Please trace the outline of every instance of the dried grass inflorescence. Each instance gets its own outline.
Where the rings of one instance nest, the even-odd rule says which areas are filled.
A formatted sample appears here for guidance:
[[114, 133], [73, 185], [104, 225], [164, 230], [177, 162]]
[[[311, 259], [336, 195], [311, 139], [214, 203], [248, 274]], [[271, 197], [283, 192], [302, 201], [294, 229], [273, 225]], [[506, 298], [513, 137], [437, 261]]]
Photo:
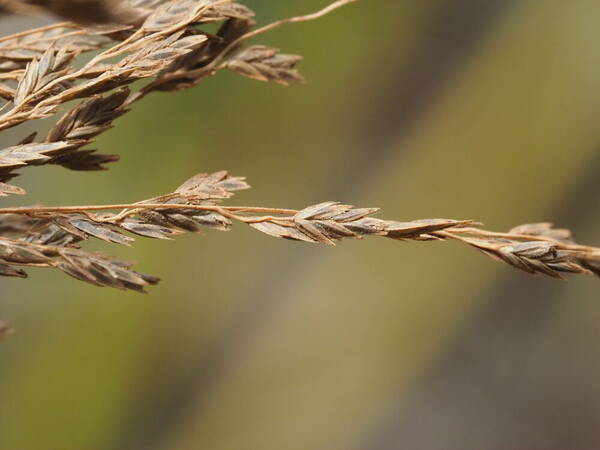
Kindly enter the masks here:
[[[278, 26], [316, 19], [354, 0], [338, 0], [314, 14], [290, 18], [255, 29], [254, 12], [233, 0], [132, 0], [124, 3], [105, 0], [82, 0], [38, 1], [0, 0], [0, 13], [29, 13], [43, 8], [72, 22], [62, 22], [0, 38], [0, 131], [31, 121], [61, 115], [43, 139], [33, 133], [9, 148], [0, 149], [0, 196], [25, 195], [24, 189], [12, 183], [20, 170], [51, 164], [74, 170], [100, 170], [118, 159], [117, 155], [97, 153], [91, 146], [95, 137], [113, 127], [113, 122], [151, 92], [184, 90], [225, 69], [252, 79], [287, 85], [305, 82], [296, 68], [302, 57], [260, 45], [245, 46], [246, 40]], [[24, 267], [52, 267], [94, 285], [141, 291], [158, 282], [157, 278], [134, 271], [129, 264], [83, 250], [80, 245], [90, 237], [117, 244], [130, 245], [134, 235], [167, 240], [183, 232], [198, 232], [205, 227], [226, 231], [237, 221], [268, 235], [303, 242], [333, 245], [342, 239], [378, 236], [397, 240], [428, 241], [457, 240], [522, 271], [561, 279], [565, 273], [600, 274], [600, 249], [576, 244], [567, 230], [556, 230], [548, 223], [524, 225], [502, 234], [482, 230], [477, 223], [467, 220], [436, 219], [399, 222], [374, 218], [377, 208], [358, 208], [335, 202], [326, 202], [299, 210], [222, 205], [236, 191], [249, 188], [244, 179], [221, 172], [195, 175], [171, 193], [136, 203], [93, 206], [0, 208], [0, 275], [26, 278]], [[203, 32], [202, 26], [211, 23], [221, 23], [216, 33]], [[145, 80], [136, 91], [129, 90], [131, 82]], [[64, 112], [62, 106], [75, 100]]]
[[[67, 9], [74, 15], [84, 15], [83, 24], [99, 19], [102, 24], [87, 26], [71, 22], [59, 23], [0, 38], [0, 130], [15, 127], [25, 122], [55, 116], [66, 102], [82, 99], [81, 103], [66, 113], [46, 137], [40, 140], [34, 134], [13, 146], [0, 150], [0, 195], [24, 194], [23, 188], [7, 183], [17, 175], [17, 169], [48, 164], [57, 164], [74, 170], [98, 170], [117, 159], [117, 155], [102, 155], [84, 148], [92, 143], [94, 137], [112, 126], [112, 121], [127, 111], [131, 105], [153, 91], [173, 91], [188, 88], [226, 68], [249, 78], [286, 85], [305, 82], [295, 67], [302, 57], [280, 53], [277, 49], [258, 45], [243, 47], [243, 41], [287, 20], [254, 30], [253, 12], [241, 4], [228, 0], [137, 0], [116, 10], [106, 5], [106, 11], [135, 11], [119, 21], [120, 16], [111, 17], [117, 23], [107, 24], [107, 18], [94, 12], [96, 7], [85, 8], [81, 6], [100, 5], [102, 1], [64, 0], [59, 2], [9, 2], [18, 5], [45, 5], [52, 11]], [[309, 20], [353, 0], [342, 0], [314, 15], [290, 19], [294, 21]], [[216, 34], [202, 32], [202, 25], [215, 22], [223, 23]], [[150, 80], [142, 88], [132, 94], [126, 86], [137, 80]], [[90, 52], [98, 52], [80, 67], [76, 67], [75, 58]]]
[[[123, 245], [131, 245], [134, 239], [130, 235], [159, 239], [170, 239], [183, 232], [201, 232], [205, 227], [228, 232], [234, 222], [243, 223], [269, 236], [304, 242], [332, 245], [343, 239], [360, 239], [367, 236], [377, 236], [400, 240], [427, 241], [458, 240], [516, 268], [531, 274], [541, 274], [560, 279], [567, 273], [600, 275], [600, 249], [575, 244], [568, 230], [555, 229], [548, 223], [522, 225], [504, 233], [494, 233], [480, 229], [478, 223], [469, 220], [433, 219], [402, 222], [373, 218], [378, 208], [359, 208], [335, 202], [325, 202], [299, 210], [221, 205], [222, 201], [233, 196], [233, 192], [250, 188], [244, 178], [231, 176], [223, 171], [210, 174], [199, 174], [191, 178], [171, 193], [136, 203], [95, 206], [0, 208], [0, 275], [26, 277], [21, 266], [52, 267], [94, 285], [142, 291], [146, 285], [156, 283], [158, 279], [132, 271], [127, 264], [111, 261], [100, 255], [82, 252], [78, 247], [82, 241], [92, 238]], [[104, 211], [121, 210], [113, 214]]]

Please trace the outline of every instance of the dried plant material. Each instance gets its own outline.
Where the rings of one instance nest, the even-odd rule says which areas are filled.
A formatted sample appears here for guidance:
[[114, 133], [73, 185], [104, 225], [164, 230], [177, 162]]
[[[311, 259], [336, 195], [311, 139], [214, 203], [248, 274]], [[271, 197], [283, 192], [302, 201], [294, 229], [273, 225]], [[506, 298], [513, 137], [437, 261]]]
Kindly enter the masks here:
[[[19, 106], [26, 98], [30, 97], [37, 92], [44, 92], [43, 96], [48, 96], [60, 93], [68, 85], [62, 84], [54, 84], [51, 89], [44, 89], [53, 81], [69, 72], [68, 64], [71, 62], [75, 54], [67, 51], [63, 49], [59, 50], [55, 50], [54, 46], [50, 45], [39, 59], [34, 59], [27, 65], [15, 91], [14, 96], [12, 100], [15, 106]], [[38, 95], [34, 100], [38, 101], [44, 98]]]
[[[63, 155], [75, 150], [85, 143], [82, 141], [60, 141], [48, 143], [33, 143], [20, 145], [0, 150], [0, 181], [3, 182], [9, 180], [15, 176], [12, 170], [24, 166], [41, 165], [49, 163]], [[2, 195], [15, 194], [24, 194], [23, 189], [3, 183], [0, 186], [0, 192]]]
[[[378, 208], [358, 208], [336, 202], [324, 202], [298, 210], [220, 205], [221, 201], [230, 198], [234, 192], [250, 188], [243, 177], [233, 177], [222, 171], [211, 174], [198, 174], [189, 179], [171, 193], [133, 204], [71, 207], [0, 208], [0, 223], [6, 224], [0, 235], [7, 236], [10, 240], [0, 241], [0, 263], [6, 268], [0, 275], [21, 276], [15, 266], [40, 266], [57, 268], [84, 281], [105, 286], [141, 290], [145, 287], [141, 282], [126, 284], [123, 277], [147, 279], [141, 275], [120, 270], [111, 279], [111, 261], [81, 252], [77, 246], [84, 240], [92, 238], [123, 245], [131, 245], [134, 239], [124, 233], [158, 239], [169, 239], [183, 232], [198, 232], [206, 227], [228, 232], [234, 222], [244, 223], [269, 236], [304, 242], [332, 245], [343, 239], [360, 239], [367, 236], [383, 237], [404, 241], [457, 240], [515, 268], [531, 274], [541, 274], [560, 279], [567, 273], [600, 275], [600, 248], [577, 245], [571, 240], [569, 230], [555, 230], [548, 224], [529, 224], [515, 228], [508, 233], [494, 233], [481, 230], [476, 222], [469, 220], [433, 219], [400, 222], [373, 218]], [[97, 213], [101, 210], [122, 210], [116, 214]], [[99, 267], [106, 269], [99, 274], [91, 269]]]
[[[294, 67], [300, 58], [257, 46], [250, 52], [244, 52], [241, 41], [285, 23], [279, 22], [253, 31], [255, 14], [248, 8], [232, 0], [27, 0], [0, 0], [0, 14], [32, 14], [41, 9], [74, 21], [54, 24], [0, 38], [0, 130], [56, 115], [65, 103], [79, 99], [49, 131], [45, 139], [39, 141], [35, 132], [13, 145], [0, 150], [0, 197], [25, 194], [25, 189], [6, 183], [18, 175], [17, 169], [55, 164], [74, 170], [102, 170], [106, 163], [117, 161], [118, 155], [97, 153], [88, 147], [96, 136], [111, 128], [115, 119], [128, 112], [131, 106], [151, 92], [180, 90], [191, 87], [225, 67], [251, 77], [286, 84], [303, 80]], [[57, 214], [23, 208], [12, 214], [6, 208], [0, 215], [0, 276], [24, 278], [28, 275], [21, 267], [52, 267], [93, 285], [143, 291], [146, 286], [158, 283], [158, 279], [133, 271], [130, 264], [111, 260], [102, 255], [86, 252], [78, 248], [82, 241], [91, 238], [128, 246], [135, 235], [158, 239], [169, 239], [185, 231], [197, 232], [205, 227], [226, 231], [233, 224], [229, 213], [218, 206], [218, 202], [231, 196], [233, 191], [249, 188], [243, 179], [221, 172], [211, 175], [196, 175], [171, 194], [151, 199], [114, 216], [94, 215], [85, 210], [69, 208]], [[354, 0], [338, 1], [316, 14], [315, 18]], [[201, 25], [222, 22], [216, 33], [202, 32]], [[146, 84], [135, 93], [126, 87], [135, 81], [146, 79]], [[8, 328], [0, 323], [0, 339]], [[92, 56], [80, 66], [78, 62], [92, 52]]]
[[[184, 90], [225, 69], [252, 79], [285, 85], [305, 83], [296, 66], [303, 58], [261, 45], [245, 46], [247, 40], [279, 26], [314, 20], [356, 0], [338, 0], [314, 13], [282, 20], [257, 28], [252, 10], [232, 0], [28, 0], [0, 0], [0, 13], [29, 13], [40, 8], [71, 20], [0, 38], [0, 130], [62, 114], [44, 138], [34, 133], [0, 151], [0, 197], [26, 194], [22, 188], [9, 184], [24, 168], [52, 164], [75, 170], [102, 170], [107, 163], [118, 161], [118, 155], [98, 153], [90, 147], [96, 137], [110, 129], [115, 121], [149, 93]], [[27, 278], [27, 267], [54, 268], [91, 285], [143, 292], [160, 279], [134, 271], [131, 264], [82, 249], [89, 238], [130, 247], [136, 237], [169, 240], [185, 232], [198, 233], [207, 228], [228, 232], [237, 221], [266, 235], [295, 241], [335, 246], [340, 240], [380, 237], [402, 241], [459, 241], [521, 271], [562, 279], [565, 273], [600, 275], [600, 248], [575, 244], [569, 230], [555, 229], [550, 223], [524, 224], [505, 233], [488, 232], [471, 220], [432, 219], [396, 222], [375, 217], [378, 208], [359, 208], [331, 201], [309, 206], [301, 210], [223, 205], [235, 192], [250, 188], [245, 179], [222, 172], [194, 175], [171, 193], [131, 204], [0, 208], [0, 277]], [[205, 32], [204, 25], [218, 23], [216, 32]], [[8, 327], [0, 321], [0, 338], [7, 334]]]
[[32, 15], [42, 13], [48, 13], [77, 23], [89, 25], [96, 24], [119, 24], [134, 23], [144, 17], [143, 5], [157, 3], [150, 1], [137, 1], [129, 2], [118, 0], [0, 0], [0, 15], [7, 14]]
[[119, 0], [26, 0], [25, 3], [29, 4], [48, 11], [65, 19], [84, 24], [125, 23], [132, 23], [140, 18], [141, 13], [133, 8], [126, 2]]
[[130, 269], [131, 264], [119, 261], [112, 261], [99, 254], [85, 252], [71, 247], [43, 245], [0, 238], [0, 264], [7, 268], [0, 275], [24, 277], [27, 275], [19, 269], [15, 269], [14, 266], [48, 267], [57, 269], [79, 280], [101, 287], [107, 286], [119, 289], [143, 292], [146, 286], [158, 283], [158, 278], [136, 272]]
[[243, 50], [229, 58], [223, 66], [243, 76], [260, 81], [268, 81], [273, 82], [287, 86], [291, 84], [302, 84], [306, 81], [294, 67], [302, 60], [302, 56], [293, 55], [280, 54], [278, 49], [261, 46], [253, 46]]
[[[4, 340], [5, 338], [14, 332], [14, 331], [10, 326], [9, 324], [5, 322], [0, 320], [0, 341]], [[0, 265], [0, 270], [1, 272], [2, 268]]]
[[587, 274], [593, 273], [587, 268], [600, 253], [598, 248], [565, 244], [555, 240], [538, 241], [535, 236], [523, 235], [522, 240], [498, 238], [497, 239], [481, 238], [486, 234], [474, 230], [470, 230], [458, 235], [451, 233], [445, 236], [461, 240], [488, 255], [513, 267], [531, 274], [542, 274], [558, 279], [564, 279], [562, 273]]
[[30, 14], [34, 12], [34, 8], [30, 6], [22, 1], [18, 0], [0, 0], [0, 16], [7, 14]]
[[84, 28], [72, 23], [64, 22], [49, 25], [0, 38], [0, 80], [19, 80], [23, 76], [26, 65], [34, 59], [40, 59], [50, 46], [54, 46], [55, 49], [76, 56], [83, 53], [97, 50], [104, 45], [108, 44], [111, 40], [108, 36], [113, 35], [117, 32], [129, 29], [129, 27], [118, 26], [88, 27]]
[[526, 224], [513, 228], [508, 232], [512, 234], [519, 234], [537, 236], [544, 236], [568, 244], [573, 243], [571, 231], [567, 229], [554, 229], [552, 223], [545, 222], [541, 223]]
[[0, 182], [0, 197], [10, 195], [24, 195], [26, 192], [22, 189], [18, 187], [14, 186], [4, 183]]
[[[239, 51], [244, 40], [283, 24], [311, 20], [355, 0], [338, 1], [315, 14], [278, 22], [250, 31], [254, 25], [253, 12], [241, 4], [227, 0], [172, 0], [160, 4], [140, 23], [114, 29], [71, 29], [77, 25], [59, 24], [0, 40], [0, 72], [10, 73], [19, 84], [14, 92], [10, 85], [0, 84], [0, 91], [7, 102], [0, 109], [0, 130], [13, 127], [27, 121], [46, 118], [56, 114], [60, 106], [68, 101], [105, 93], [141, 79], [156, 78], [128, 99], [127, 104], [131, 104], [153, 91], [171, 91], [191, 87], [222, 69], [227, 68], [253, 78], [285, 84], [304, 81], [294, 67], [301, 58], [294, 55], [282, 55], [271, 49], [259, 46], [251, 47], [249, 51]], [[103, 43], [89, 42], [82, 36], [87, 35], [112, 37], [114, 45], [96, 55], [81, 68], [76, 69], [69, 63], [76, 55], [99, 48]], [[210, 22], [223, 22], [216, 35], [202, 32], [198, 27]], [[40, 54], [40, 42], [45, 42], [44, 52]], [[40, 66], [46, 70], [43, 74], [39, 73]]]

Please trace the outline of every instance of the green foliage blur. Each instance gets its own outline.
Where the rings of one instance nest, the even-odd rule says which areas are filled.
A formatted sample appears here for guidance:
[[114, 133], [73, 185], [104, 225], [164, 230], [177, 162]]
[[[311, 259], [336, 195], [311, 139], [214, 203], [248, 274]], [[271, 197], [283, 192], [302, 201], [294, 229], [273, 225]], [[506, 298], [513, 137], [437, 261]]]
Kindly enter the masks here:
[[[332, 249], [272, 239], [239, 225], [229, 233], [208, 231], [205, 236], [184, 236], [171, 243], [138, 239], [133, 250], [95, 244], [91, 246], [139, 262], [139, 269], [164, 279], [146, 296], [90, 287], [54, 271], [30, 270], [31, 280], [0, 279], [0, 317], [9, 320], [18, 331], [0, 346], [0, 450], [188, 450], [507, 449], [600, 449], [600, 347], [600, 280], [579, 276], [566, 283], [523, 275], [456, 243], [402, 243], [380, 239], [344, 242]], [[300, 67], [309, 85], [285, 88], [221, 73], [186, 92], [150, 95], [96, 142], [100, 149], [123, 156], [107, 173], [73, 173], [58, 168], [30, 169], [18, 181], [30, 192], [24, 201], [54, 205], [135, 201], [169, 191], [194, 173], [224, 169], [247, 178], [254, 189], [237, 194], [234, 204], [298, 208], [329, 199], [382, 208], [381, 217], [398, 220], [437, 217], [481, 220], [490, 229], [503, 230], [522, 223], [550, 220], [574, 230], [579, 242], [600, 244], [600, 51], [600, 7], [596, 1], [363, 0], [316, 22], [282, 28], [254, 40], [306, 58]], [[327, 0], [294, 2], [247, 0], [261, 23], [319, 9]]]

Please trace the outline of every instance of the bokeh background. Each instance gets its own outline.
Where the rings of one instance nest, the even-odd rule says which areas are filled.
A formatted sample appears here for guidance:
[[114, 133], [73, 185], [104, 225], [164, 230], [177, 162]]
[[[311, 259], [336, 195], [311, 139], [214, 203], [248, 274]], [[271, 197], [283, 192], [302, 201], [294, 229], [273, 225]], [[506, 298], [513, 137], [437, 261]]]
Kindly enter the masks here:
[[[281, 241], [237, 225], [232, 232], [182, 237], [171, 243], [138, 239], [134, 250], [95, 246], [140, 262], [139, 269], [163, 276], [163, 282], [146, 296], [90, 287], [53, 271], [31, 270], [31, 280], [0, 279], [0, 315], [18, 329], [0, 348], [0, 450], [331, 450], [600, 449], [600, 285], [597, 279], [579, 276], [566, 283], [523, 275], [456, 243], [402, 243], [381, 239], [345, 242], [333, 249]], [[195, 172], [224, 169], [247, 176], [254, 189], [238, 194], [236, 203], [300, 208], [327, 199], [383, 208], [382, 216], [399, 220], [438, 217], [478, 219], [497, 231], [523, 223], [548, 220], [572, 229], [580, 242], [600, 244], [600, 6], [596, 0], [363, 0], [316, 22], [283, 28], [255, 40], [307, 56], [301, 67], [310, 84], [286, 89], [223, 73], [186, 92], [150, 96], [97, 141], [100, 148], [123, 156], [109, 172], [80, 174], [52, 168], [28, 170], [18, 181], [29, 190], [29, 203], [70, 204], [133, 201], [169, 191]], [[280, 1], [246, 0], [262, 22], [319, 9], [327, 0]], [[4, 132], [2, 145], [14, 144], [15, 136]], [[2, 33], [22, 23], [3, 21]]]

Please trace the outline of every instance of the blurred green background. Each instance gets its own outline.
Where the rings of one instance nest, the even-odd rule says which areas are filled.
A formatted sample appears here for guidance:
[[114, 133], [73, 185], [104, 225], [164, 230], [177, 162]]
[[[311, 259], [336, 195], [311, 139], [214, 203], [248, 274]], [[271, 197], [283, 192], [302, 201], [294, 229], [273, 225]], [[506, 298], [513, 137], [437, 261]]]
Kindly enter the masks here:
[[[281, 241], [237, 225], [232, 232], [183, 237], [169, 243], [138, 239], [134, 249], [94, 246], [139, 262], [139, 269], [163, 276], [163, 282], [146, 296], [90, 287], [53, 271], [31, 270], [31, 280], [0, 279], [0, 316], [15, 325], [17, 332], [0, 345], [0, 450], [338, 450], [593, 449], [600, 449], [600, 311], [599, 280], [575, 276], [568, 284], [524, 275], [455, 243], [402, 243], [380, 239], [345, 242], [333, 249]], [[600, 6], [596, 0], [363, 0], [316, 22], [279, 29], [255, 41], [305, 55], [301, 68], [310, 84], [286, 89], [222, 73], [192, 90], [148, 97], [97, 142], [102, 150], [122, 154], [122, 161], [104, 173], [75, 173], [53, 168], [27, 170], [18, 182], [29, 190], [29, 203], [70, 204], [134, 201], [168, 191], [196, 172], [224, 169], [247, 177], [254, 189], [239, 194], [233, 203], [298, 208], [327, 199], [383, 208], [382, 217], [398, 220], [437, 217], [478, 219], [491, 229], [503, 230], [521, 223], [549, 220], [573, 229], [579, 242], [600, 245], [600, 51]], [[319, 9], [327, 0], [247, 0], [261, 23]], [[14, 144], [14, 136], [4, 133], [2, 145]]]

